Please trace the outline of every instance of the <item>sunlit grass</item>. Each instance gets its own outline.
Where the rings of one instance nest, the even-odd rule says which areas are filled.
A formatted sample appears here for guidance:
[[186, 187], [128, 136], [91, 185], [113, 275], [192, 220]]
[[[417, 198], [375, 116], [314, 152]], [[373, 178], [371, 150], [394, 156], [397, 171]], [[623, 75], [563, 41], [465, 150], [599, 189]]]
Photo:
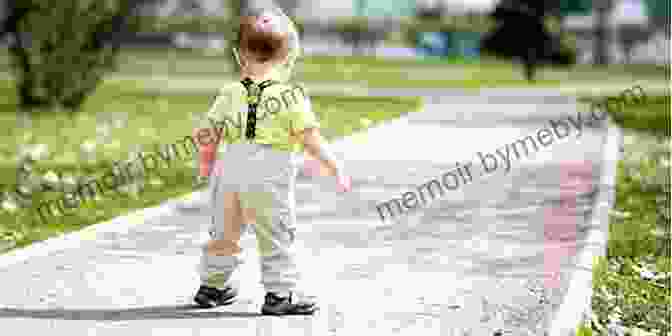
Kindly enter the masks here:
[[[71, 115], [61, 111], [40, 111], [29, 125], [20, 129], [13, 91], [7, 83], [0, 82], [0, 96], [7, 97], [0, 109], [0, 185], [3, 191], [10, 191], [17, 181], [17, 167], [20, 147], [31, 151], [33, 145], [46, 144], [49, 152], [36, 162], [34, 169], [41, 176], [52, 170], [56, 175], [89, 176], [100, 177], [109, 170], [111, 163], [134, 158], [128, 156], [134, 151], [154, 152], [157, 145], [173, 144], [190, 135], [198, 120], [196, 115], [207, 110], [212, 101], [213, 96], [200, 94], [158, 95], [112, 85], [103, 86], [86, 103], [82, 112]], [[33, 208], [13, 213], [0, 211], [0, 239], [11, 239], [19, 246], [113, 218], [135, 209], [156, 205], [164, 201], [193, 191], [193, 179], [195, 174], [194, 159], [183, 152], [171, 165], [157, 170], [143, 180], [143, 191], [137, 194], [109, 192], [100, 196], [100, 200], [76, 209], [73, 215], [53, 218], [47, 225], [43, 224]], [[422, 101], [417, 98], [313, 96], [313, 107], [321, 121], [325, 137], [330, 140], [370, 127], [381, 121], [397, 118], [403, 113], [418, 110]], [[54, 190], [34, 194], [32, 208], [42, 200], [61, 198], [63, 194]], [[96, 149], [87, 154], [83, 147], [89, 146]]]
[[623, 159], [618, 163], [618, 169], [615, 205], [610, 217], [607, 256], [599, 261], [594, 270], [593, 295], [592, 300], [594, 316], [592, 326], [597, 335], [607, 335], [607, 324], [611, 321], [625, 327], [631, 334], [647, 335], [654, 330], [658, 331], [657, 335], [670, 335], [670, 293], [671, 289], [670, 224], [670, 96], [649, 96], [646, 104], [626, 106], [623, 111], [614, 113], [615, 119], [625, 131]]

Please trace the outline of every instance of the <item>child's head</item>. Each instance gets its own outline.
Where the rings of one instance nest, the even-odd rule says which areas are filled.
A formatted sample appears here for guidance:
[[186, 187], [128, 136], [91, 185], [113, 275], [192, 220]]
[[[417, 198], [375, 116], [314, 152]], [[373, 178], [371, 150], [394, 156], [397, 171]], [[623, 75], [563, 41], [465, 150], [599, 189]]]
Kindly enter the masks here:
[[258, 9], [250, 10], [241, 17], [238, 35], [238, 48], [234, 49], [239, 65], [247, 71], [255, 73], [264, 71], [280, 66], [283, 73], [288, 77], [295, 60], [299, 53], [298, 40], [298, 34], [291, 20], [278, 8]]
[[288, 34], [277, 28], [277, 18], [265, 13], [255, 16], [245, 16], [241, 18], [239, 35], [240, 47], [240, 55], [246, 61], [258, 63], [279, 63], [286, 60], [288, 53]]

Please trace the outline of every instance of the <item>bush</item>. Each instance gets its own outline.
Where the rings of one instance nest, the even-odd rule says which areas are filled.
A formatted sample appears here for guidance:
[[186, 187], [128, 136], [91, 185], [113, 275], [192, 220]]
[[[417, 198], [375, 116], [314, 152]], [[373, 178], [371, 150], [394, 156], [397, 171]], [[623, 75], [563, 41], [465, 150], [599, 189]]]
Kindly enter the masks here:
[[114, 69], [115, 59], [119, 48], [118, 37], [123, 26], [135, 23], [133, 19], [128, 20], [132, 12], [143, 0], [90, 1], [82, 0], [66, 0], [55, 2], [47, 2], [36, 0], [23, 0], [10, 9], [10, 13], [24, 13], [8, 28], [14, 35], [14, 42], [10, 49], [13, 67], [16, 74], [20, 108], [29, 109], [40, 107], [53, 108], [62, 107], [73, 110], [78, 109], [99, 84], [103, 74]]

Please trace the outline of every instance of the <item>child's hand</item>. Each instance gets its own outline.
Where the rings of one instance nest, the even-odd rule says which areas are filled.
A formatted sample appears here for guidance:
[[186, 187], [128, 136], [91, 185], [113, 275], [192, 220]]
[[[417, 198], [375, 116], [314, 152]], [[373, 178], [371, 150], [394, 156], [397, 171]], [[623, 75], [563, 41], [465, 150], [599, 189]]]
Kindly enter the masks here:
[[305, 176], [317, 176], [321, 175], [322, 169], [322, 165], [320, 161], [309, 156], [305, 159], [303, 168]]
[[[305, 176], [328, 176], [329, 174], [325, 173], [323, 165], [320, 161], [310, 156], [305, 159], [303, 168]], [[331, 175], [336, 177], [338, 189], [339, 192], [347, 192], [351, 191], [351, 177], [343, 175], [335, 175]]]
[[[216, 158], [217, 144], [215, 143], [207, 144], [199, 144], [198, 148], [199, 154], [199, 176], [209, 176], [213, 168], [213, 164]], [[199, 128], [194, 130], [193, 138], [198, 138], [198, 134], [202, 129]]]
[[216, 157], [216, 152], [211, 152], [201, 151], [199, 158], [199, 176], [206, 177], [211, 175], [214, 169], [222, 165], [218, 162], [214, 162]]
[[351, 183], [352, 184], [351, 178], [352, 177], [348, 176], [339, 175], [338, 177], [337, 175], [337, 181], [339, 192], [350, 192], [352, 189]]
[[212, 165], [212, 170], [210, 170], [210, 175], [214, 177], [221, 176], [223, 171], [223, 160], [216, 160], [213, 166]]

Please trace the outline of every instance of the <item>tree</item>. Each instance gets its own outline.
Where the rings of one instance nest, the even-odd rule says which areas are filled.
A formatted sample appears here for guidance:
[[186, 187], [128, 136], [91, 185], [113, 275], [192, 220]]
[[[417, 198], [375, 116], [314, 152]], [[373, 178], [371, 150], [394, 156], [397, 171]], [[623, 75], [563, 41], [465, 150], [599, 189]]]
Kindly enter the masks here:
[[636, 43], [648, 40], [652, 34], [649, 28], [638, 24], [624, 24], [617, 27], [618, 33], [618, 38], [622, 48], [625, 58], [625, 63], [629, 65], [632, 61], [632, 53]]
[[20, 109], [24, 110], [36, 108], [46, 108], [61, 107], [71, 110], [79, 109], [86, 99], [99, 85], [104, 73], [113, 69], [120, 46], [120, 38], [124, 29], [133, 23], [132, 15], [139, 6], [152, 0], [112, 0], [108, 1], [88, 0], [62, 0], [56, 1], [22, 0], [9, 2], [7, 17], [2, 24], [1, 38], [5, 33], [14, 36], [10, 51], [17, 82]]
[[575, 55], [562, 44], [560, 35], [548, 32], [545, 25], [545, 20], [548, 15], [556, 15], [560, 14], [558, 1], [514, 0], [505, 0], [498, 4], [491, 16], [496, 23], [494, 30], [485, 36], [481, 42], [481, 49], [484, 54], [491, 54], [505, 58], [518, 59], [523, 63], [525, 78], [529, 81], [533, 81], [535, 76], [537, 66], [543, 63], [569, 65], [575, 63]]
[[595, 65], [605, 65], [609, 63], [608, 46], [610, 41], [608, 20], [609, 14], [613, 6], [613, 0], [594, 0], [593, 3], [596, 20], [594, 47], [594, 61]]
[[[350, 31], [350, 36], [345, 37], [352, 42], [353, 46], [353, 50], [355, 55], [363, 55], [364, 53], [363, 48], [364, 30], [361, 25], [357, 26], [357, 24], [351, 32]], [[356, 16], [359, 20], [364, 17], [364, 10], [366, 7], [365, 0], [356, 0], [355, 3]]]

